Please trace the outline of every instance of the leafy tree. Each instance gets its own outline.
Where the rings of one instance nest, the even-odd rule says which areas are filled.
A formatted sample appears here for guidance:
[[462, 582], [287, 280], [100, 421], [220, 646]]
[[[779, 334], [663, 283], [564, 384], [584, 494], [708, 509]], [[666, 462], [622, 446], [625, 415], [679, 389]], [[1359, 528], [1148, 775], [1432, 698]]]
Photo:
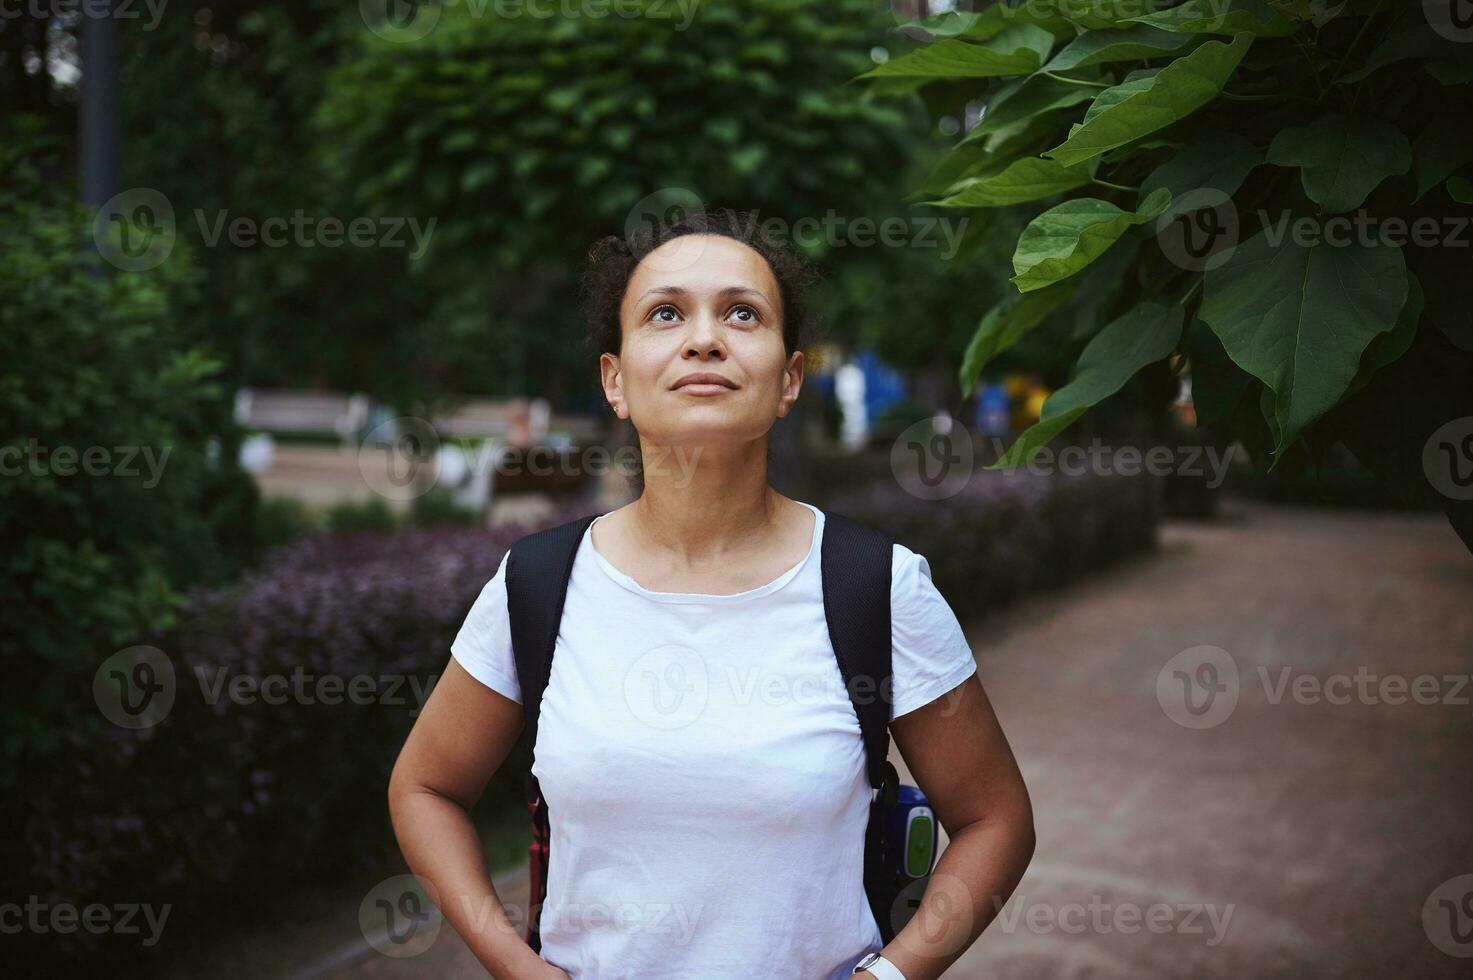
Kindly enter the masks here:
[[1369, 468], [1409, 493], [1437, 499], [1473, 548], [1473, 512], [1456, 485], [1473, 463], [1473, 344], [1467, 313], [1473, 298], [1468, 259], [1473, 142], [1465, 122], [1473, 105], [1473, 33], [1430, 5], [1358, 0], [1338, 4], [1312, 0], [1061, 0], [1047, 5], [1003, 3], [926, 20], [932, 41], [865, 73], [872, 86], [892, 94], [920, 91], [935, 113], [983, 110], [922, 188], [939, 207], [1027, 216], [1011, 257], [1015, 291], [985, 312], [959, 369], [968, 392], [988, 364], [1032, 332], [1072, 327], [1056, 339], [1077, 351], [1076, 377], [1047, 400], [1040, 423], [1026, 431], [998, 465], [1017, 465], [1093, 406], [1132, 383], [1165, 403], [1173, 371], [1189, 371], [1200, 422], [1275, 466], [1303, 467], [1339, 440]]
[[236, 384], [367, 389], [387, 399], [405, 401], [413, 382], [402, 369], [411, 352], [401, 326], [415, 290], [398, 273], [398, 256], [384, 249], [303, 242], [291, 233], [276, 243], [229, 235], [229, 223], [243, 218], [258, 227], [269, 220], [351, 220], [347, 189], [332, 183], [311, 161], [316, 134], [311, 122], [331, 67], [368, 31], [356, 5], [323, 0], [296, 3], [253, 3], [183, 0], [170, 5], [154, 27], [123, 21], [122, 101], [125, 118], [122, 186], [155, 188], [173, 204], [178, 237], [189, 244], [205, 278], [201, 296], [208, 314], [195, 318]]
[[[845, 81], [868, 65], [883, 24], [870, 0], [847, 0], [837, 6], [798, 0], [744, 0], [699, 6], [687, 28], [671, 4], [638, 4], [640, 16], [540, 18], [495, 16], [495, 5], [478, 13], [470, 4], [429, 8], [401, 35], [364, 32], [362, 50], [335, 69], [317, 122], [333, 182], [353, 189], [356, 212], [438, 219], [429, 252], [406, 266], [420, 282], [427, 306], [415, 312], [413, 366], [458, 391], [548, 392], [553, 398], [592, 389], [574, 288], [584, 249], [598, 237], [626, 232], [632, 222], [666, 220], [688, 206], [751, 208], [794, 229], [799, 218], [877, 218], [892, 211], [897, 176], [911, 167], [926, 134], [923, 114], [876, 100]], [[807, 235], [793, 235], [840, 270], [864, 268], [872, 256], [825, 248], [825, 234]], [[891, 292], [904, 287], [892, 276], [886, 281]]]
[[183, 253], [158, 275], [98, 275], [102, 262], [92, 251], [93, 219], [43, 176], [54, 171], [60, 147], [34, 135], [44, 124], [20, 120], [0, 151], [0, 265], [0, 356], [7, 368], [0, 386], [0, 415], [7, 423], [0, 449], [0, 534], [8, 544], [0, 561], [0, 591], [14, 602], [19, 619], [0, 641], [9, 682], [0, 705], [0, 783], [9, 799], [19, 763], [39, 761], [67, 741], [82, 745], [106, 725], [91, 703], [92, 674], [106, 656], [170, 624], [184, 589], [229, 578], [250, 546], [246, 530], [255, 489], [234, 465], [234, 446], [216, 437], [229, 434], [228, 401], [214, 382], [219, 364], [185, 339], [189, 332], [176, 316], [198, 277]]

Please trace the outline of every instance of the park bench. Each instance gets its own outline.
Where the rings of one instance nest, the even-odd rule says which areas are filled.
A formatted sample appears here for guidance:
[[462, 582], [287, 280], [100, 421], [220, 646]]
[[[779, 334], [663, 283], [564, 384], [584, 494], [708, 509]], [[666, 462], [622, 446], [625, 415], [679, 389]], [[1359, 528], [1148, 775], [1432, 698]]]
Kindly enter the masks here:
[[358, 442], [369, 418], [371, 403], [367, 395], [325, 391], [276, 389], [241, 388], [236, 393], [234, 412], [236, 422], [247, 430], [275, 435], [309, 436], [334, 435], [345, 445], [353, 445]]

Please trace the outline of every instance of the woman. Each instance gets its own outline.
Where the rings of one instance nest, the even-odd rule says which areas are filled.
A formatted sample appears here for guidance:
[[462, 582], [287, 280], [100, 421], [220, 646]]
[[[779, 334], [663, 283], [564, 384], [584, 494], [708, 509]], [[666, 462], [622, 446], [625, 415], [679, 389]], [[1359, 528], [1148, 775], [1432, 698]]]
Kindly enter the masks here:
[[1018, 768], [976, 675], [974, 658], [922, 555], [893, 545], [891, 734], [950, 839], [915, 916], [884, 949], [861, 886], [862, 840], [870, 796], [859, 726], [836, 667], [824, 620], [819, 561], [824, 512], [775, 492], [766, 482], [767, 438], [775, 419], [789, 413], [804, 381], [802, 263], [735, 216], [702, 214], [633, 241], [608, 238], [591, 250], [583, 296], [608, 403], [638, 431], [644, 483], [636, 501], [593, 520], [576, 552], [537, 734], [535, 771], [549, 805], [553, 858], [541, 918], [542, 954], [534, 953], [496, 899], [468, 811], [512, 748], [523, 719], [506, 609], [505, 559], [468, 614], [447, 667], [400, 754], [388, 789], [393, 825], [407, 860], [481, 963], [496, 977], [716, 980], [727, 978], [937, 978], [974, 941], [1016, 886], [1034, 850], [1031, 808]]

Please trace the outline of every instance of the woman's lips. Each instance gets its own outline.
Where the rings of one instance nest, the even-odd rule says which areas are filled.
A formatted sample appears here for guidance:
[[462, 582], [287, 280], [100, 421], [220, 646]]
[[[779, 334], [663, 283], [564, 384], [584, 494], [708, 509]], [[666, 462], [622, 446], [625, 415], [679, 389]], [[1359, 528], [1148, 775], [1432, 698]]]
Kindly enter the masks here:
[[720, 384], [693, 382], [677, 386], [673, 391], [698, 396], [710, 396], [729, 392], [735, 390]]

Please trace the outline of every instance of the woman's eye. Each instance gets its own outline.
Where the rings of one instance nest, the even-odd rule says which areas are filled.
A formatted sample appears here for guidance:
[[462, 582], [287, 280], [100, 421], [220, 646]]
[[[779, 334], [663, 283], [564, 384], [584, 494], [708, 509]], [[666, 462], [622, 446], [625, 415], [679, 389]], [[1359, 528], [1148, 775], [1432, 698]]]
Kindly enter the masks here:
[[[678, 315], [674, 308], [669, 306], [660, 306], [651, 312], [650, 318], [662, 322], [674, 322]], [[668, 317], [664, 316], [668, 313]]]
[[748, 323], [755, 323], [759, 318], [757, 312], [750, 306], [743, 305], [734, 308], [731, 315], [741, 317], [741, 322]]

